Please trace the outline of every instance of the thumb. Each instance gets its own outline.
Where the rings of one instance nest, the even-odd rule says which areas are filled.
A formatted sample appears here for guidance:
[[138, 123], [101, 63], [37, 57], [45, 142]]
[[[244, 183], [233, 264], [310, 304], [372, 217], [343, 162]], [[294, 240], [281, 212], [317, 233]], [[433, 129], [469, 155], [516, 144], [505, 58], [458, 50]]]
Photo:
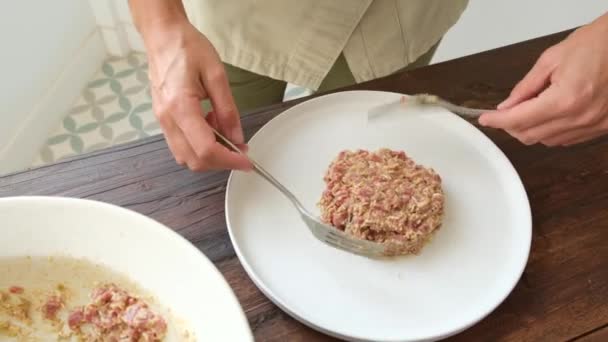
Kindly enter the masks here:
[[203, 77], [204, 86], [209, 96], [215, 114], [215, 118], [218, 125], [218, 130], [224, 134], [228, 139], [237, 144], [243, 144], [244, 138], [240, 119], [240, 115], [233, 98], [226, 74], [221, 63], [213, 67], [220, 70], [210, 73], [213, 77]]

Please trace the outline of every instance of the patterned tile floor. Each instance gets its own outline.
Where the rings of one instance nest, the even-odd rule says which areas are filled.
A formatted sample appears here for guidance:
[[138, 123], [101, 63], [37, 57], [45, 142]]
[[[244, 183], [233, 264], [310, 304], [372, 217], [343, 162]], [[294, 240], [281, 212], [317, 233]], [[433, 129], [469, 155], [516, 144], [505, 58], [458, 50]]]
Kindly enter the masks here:
[[[86, 87], [58, 128], [54, 131], [41, 149], [32, 166], [39, 166], [59, 161], [65, 158], [119, 144], [129, 142], [149, 136], [162, 133], [153, 113], [148, 84], [146, 55], [142, 53], [133, 53], [125, 58], [118, 58], [112, 57], [106, 60], [91, 82]], [[309, 91], [300, 87], [289, 85], [285, 95], [285, 99], [291, 99], [307, 95]]]
[[68, 157], [110, 146], [135, 140], [160, 133], [160, 129], [154, 117], [148, 88], [147, 67], [145, 55], [140, 53], [133, 53], [125, 58], [110, 58], [105, 61], [101, 69], [87, 86], [59, 127], [53, 132], [41, 150], [33, 165], [35, 166], [55, 162]]

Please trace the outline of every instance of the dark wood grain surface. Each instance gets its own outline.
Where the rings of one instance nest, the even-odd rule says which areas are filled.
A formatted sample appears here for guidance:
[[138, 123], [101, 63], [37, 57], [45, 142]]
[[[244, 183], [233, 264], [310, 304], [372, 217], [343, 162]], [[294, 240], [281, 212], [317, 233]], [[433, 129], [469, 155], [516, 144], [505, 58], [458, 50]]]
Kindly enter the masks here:
[[[608, 341], [608, 138], [569, 148], [550, 149], [540, 146], [524, 146], [502, 132], [483, 129], [485, 133], [504, 151], [521, 176], [531, 202], [534, 227], [532, 248], [528, 264], [522, 278], [510, 296], [488, 317], [473, 327], [450, 339], [456, 341]], [[299, 324], [268, 301], [250, 281], [236, 257], [227, 234], [224, 213], [224, 195], [228, 172], [192, 173], [176, 165], [162, 137], [153, 137], [145, 140], [100, 151], [48, 166], [0, 178], [0, 196], [31, 195], [49, 195], [88, 198], [116, 204], [152, 217], [182, 234], [205, 253], [222, 272], [236, 293], [247, 315], [257, 341], [329, 341], [334, 340]], [[514, 85], [528, 70], [543, 50], [567, 36], [566, 32], [392, 76], [347, 88], [391, 91], [406, 93], [432, 92], [461, 104], [490, 108], [500, 102]], [[242, 117], [246, 135], [250, 136], [275, 115], [303, 100], [296, 100], [249, 113]]]

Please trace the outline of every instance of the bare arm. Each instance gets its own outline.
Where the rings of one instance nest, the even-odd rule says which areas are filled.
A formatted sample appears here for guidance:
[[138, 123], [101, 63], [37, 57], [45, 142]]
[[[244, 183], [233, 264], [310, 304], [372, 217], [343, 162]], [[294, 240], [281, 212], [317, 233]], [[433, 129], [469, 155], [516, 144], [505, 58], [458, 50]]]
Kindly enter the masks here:
[[[239, 114], [233, 99], [223, 65], [211, 42], [190, 24], [181, 0], [130, 0], [129, 3], [136, 27], [142, 36], [147, 50], [154, 111], [170, 148], [177, 162], [196, 171], [203, 171], [211, 169], [248, 169], [252, 167], [246, 157], [230, 151], [217, 142], [211, 127], [216, 128], [236, 144], [243, 144], [243, 136]], [[200, 104], [203, 99], [210, 99], [214, 110], [205, 117]]]
[[129, 5], [135, 25], [144, 38], [145, 40], [146, 36], [145, 33], [148, 28], [156, 26], [161, 26], [182, 21], [187, 20], [185, 9], [181, 0], [129, 0]]

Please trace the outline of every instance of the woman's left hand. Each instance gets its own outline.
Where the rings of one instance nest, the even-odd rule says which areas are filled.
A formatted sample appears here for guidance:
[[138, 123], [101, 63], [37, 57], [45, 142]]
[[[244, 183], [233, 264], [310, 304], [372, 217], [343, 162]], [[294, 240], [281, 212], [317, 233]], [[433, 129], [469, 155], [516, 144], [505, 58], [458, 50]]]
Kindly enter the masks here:
[[545, 51], [530, 71], [515, 87], [508, 98], [497, 107], [497, 111], [485, 113], [478, 119], [481, 125], [505, 130], [523, 143], [529, 145], [539, 143], [549, 146], [570, 145], [590, 140], [608, 133], [608, 13], [591, 23], [577, 30], [563, 41]]

